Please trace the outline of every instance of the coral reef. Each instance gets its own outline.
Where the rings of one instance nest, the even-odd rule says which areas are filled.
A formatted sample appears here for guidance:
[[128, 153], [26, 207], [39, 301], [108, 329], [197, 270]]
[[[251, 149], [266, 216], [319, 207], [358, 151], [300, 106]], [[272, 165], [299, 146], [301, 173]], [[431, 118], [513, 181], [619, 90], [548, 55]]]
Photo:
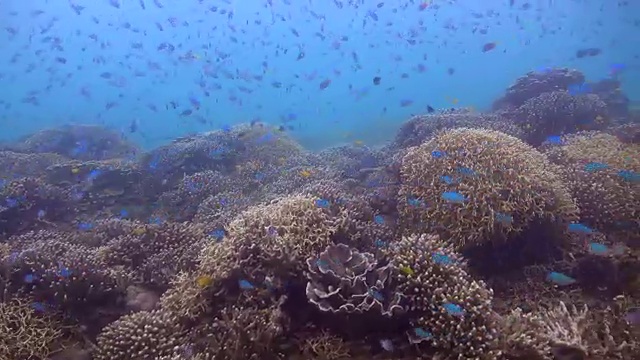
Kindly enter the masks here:
[[622, 143], [615, 136], [599, 132], [583, 132], [563, 137], [561, 146], [547, 146], [545, 150], [550, 159], [562, 166], [565, 181], [580, 207], [582, 220], [601, 231], [607, 230], [622, 234], [629, 238], [640, 240], [640, 190], [637, 184], [640, 178], [640, 145]]
[[398, 206], [405, 233], [423, 233], [434, 230], [445, 238], [452, 239], [458, 248], [488, 241], [498, 241], [523, 230], [536, 218], [546, 218], [566, 223], [576, 219], [577, 210], [568, 191], [560, 179], [559, 172], [542, 154], [516, 138], [496, 131], [467, 129], [461, 128], [443, 133], [425, 144], [410, 149], [402, 160], [401, 171], [402, 184], [398, 195]]
[[343, 244], [337, 245], [331, 245], [317, 257], [307, 259], [309, 281], [306, 288], [306, 293], [309, 301], [315, 305], [322, 311], [330, 311], [336, 313], [364, 313], [373, 312], [388, 316], [404, 313], [406, 309], [402, 306], [403, 295], [395, 290], [392, 283], [394, 279], [392, 265], [379, 266], [374, 255], [369, 253], [361, 253]]
[[157, 311], [139, 312], [124, 316], [106, 327], [98, 337], [97, 342], [98, 349], [94, 355], [94, 359], [99, 360], [151, 359], [155, 359], [164, 356], [172, 355], [181, 351], [181, 347], [184, 343], [186, 338], [185, 333], [177, 319], [169, 313]]
[[517, 79], [515, 83], [508, 88], [505, 95], [494, 102], [493, 109], [497, 110], [505, 108], [516, 108], [522, 105], [528, 100], [537, 97], [544, 93], [552, 92], [560, 90], [566, 90], [570, 85], [577, 84], [582, 84], [586, 81], [583, 74], [577, 70], [562, 68], [555, 68], [537, 72], [530, 72]]
[[640, 359], [640, 246], [638, 118], [614, 79], [588, 83], [579, 71], [551, 69], [524, 75], [494, 105], [501, 110], [480, 114], [467, 109], [431, 110], [404, 123], [393, 142], [377, 150], [361, 143], [313, 152], [306, 151], [284, 131], [256, 121], [207, 133], [190, 135], [142, 154], [118, 134], [100, 127], [75, 125], [42, 131], [0, 150], [0, 359], [24, 360], [154, 359], [158, 360], [271, 359], [460, 359], [493, 360]]
[[451, 350], [460, 359], [474, 358], [479, 359], [494, 359], [501, 354], [498, 341], [498, 331], [495, 327], [495, 316], [491, 307], [493, 292], [481, 281], [475, 281], [465, 270], [464, 262], [453, 250], [452, 246], [433, 235], [413, 236], [403, 238], [390, 249], [390, 256], [396, 267], [400, 270], [398, 276], [398, 290], [407, 296], [412, 319], [412, 330], [408, 333], [411, 343], [427, 343], [439, 348]]
[[537, 147], [550, 136], [555, 136], [580, 130], [597, 130], [602, 129], [610, 122], [606, 109], [606, 104], [596, 95], [590, 94], [574, 96], [565, 91], [555, 91], [543, 93], [526, 101], [513, 112], [516, 120], [525, 131], [524, 140]]
[[60, 328], [60, 324], [57, 324], [46, 315], [38, 314], [38, 310], [34, 309], [26, 300], [17, 298], [4, 302], [0, 302], [0, 346], [0, 359], [30, 359], [45, 360], [54, 350], [63, 334]]
[[128, 156], [135, 155], [138, 151], [136, 146], [124, 140], [121, 135], [103, 127], [94, 125], [66, 125], [61, 127], [43, 130], [25, 138], [10, 147], [20, 152], [37, 153], [55, 153], [70, 158], [82, 160], [100, 160], [118, 158], [124, 158]]

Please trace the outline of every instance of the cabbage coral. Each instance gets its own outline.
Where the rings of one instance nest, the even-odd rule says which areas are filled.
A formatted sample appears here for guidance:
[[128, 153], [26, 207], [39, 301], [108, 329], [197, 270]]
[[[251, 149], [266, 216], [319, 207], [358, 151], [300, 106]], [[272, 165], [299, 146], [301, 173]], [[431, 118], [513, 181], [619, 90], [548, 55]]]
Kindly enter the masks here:
[[434, 235], [413, 236], [403, 238], [389, 249], [389, 256], [393, 264], [399, 270], [397, 276], [398, 290], [408, 298], [412, 329], [409, 333], [409, 338], [412, 343], [426, 343], [442, 349], [448, 349], [460, 359], [479, 359], [494, 360], [500, 354], [497, 329], [495, 327], [495, 317], [491, 307], [493, 292], [481, 281], [474, 281], [465, 269], [465, 263], [454, 251], [452, 247]]
[[562, 137], [562, 146], [550, 146], [545, 149], [551, 159], [562, 166], [567, 183], [581, 210], [581, 216], [584, 221], [600, 230], [611, 230], [627, 236], [637, 238], [640, 233], [640, 159], [640, 145], [623, 143], [618, 140], [615, 136], [598, 132], [583, 132]]
[[409, 232], [418, 233], [433, 231], [455, 242], [459, 248], [469, 244], [481, 244], [491, 237], [503, 239], [526, 228], [533, 219], [540, 218], [557, 219], [565, 221], [574, 220], [577, 210], [568, 191], [561, 181], [556, 168], [540, 153], [530, 146], [515, 138], [497, 131], [467, 129], [463, 128], [449, 131], [420, 146], [411, 148], [402, 160], [399, 199], [400, 218]]

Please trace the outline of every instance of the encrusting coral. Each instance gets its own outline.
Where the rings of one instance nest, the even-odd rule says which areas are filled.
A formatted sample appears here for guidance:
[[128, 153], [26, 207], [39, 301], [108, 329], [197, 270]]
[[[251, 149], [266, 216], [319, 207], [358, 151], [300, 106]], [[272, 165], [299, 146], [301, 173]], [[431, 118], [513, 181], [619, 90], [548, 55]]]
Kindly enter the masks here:
[[535, 218], [545, 218], [568, 222], [576, 219], [577, 209], [568, 191], [562, 182], [555, 166], [548, 161], [545, 156], [520, 140], [499, 132], [487, 130], [456, 129], [444, 133], [424, 144], [410, 149], [401, 162], [401, 185], [398, 199], [400, 218], [406, 228], [405, 233], [420, 233], [435, 231], [444, 238], [453, 239], [458, 247], [506, 238], [525, 229]]
[[599, 230], [607, 230], [616, 232], [629, 238], [634, 237], [640, 240], [640, 188], [637, 184], [640, 180], [640, 145], [620, 142], [615, 136], [599, 132], [581, 132], [563, 137], [560, 145], [550, 145], [543, 148], [551, 160], [562, 166], [564, 177], [581, 210], [581, 216], [582, 220]]
[[459, 359], [474, 359], [493, 360], [502, 353], [499, 348], [498, 330], [496, 326], [496, 316], [491, 307], [493, 292], [481, 281], [474, 281], [466, 271], [464, 261], [454, 252], [453, 247], [434, 235], [413, 235], [393, 244], [389, 250], [389, 259], [399, 271], [397, 276], [398, 290], [407, 297], [412, 329], [408, 334], [411, 342], [417, 344], [424, 342], [437, 348], [450, 350]]

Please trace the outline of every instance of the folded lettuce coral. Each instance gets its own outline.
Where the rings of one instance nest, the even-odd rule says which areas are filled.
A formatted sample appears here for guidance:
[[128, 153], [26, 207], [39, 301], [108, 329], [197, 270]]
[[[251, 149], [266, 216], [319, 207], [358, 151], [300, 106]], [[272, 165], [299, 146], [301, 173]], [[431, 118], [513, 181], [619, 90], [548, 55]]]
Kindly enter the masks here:
[[319, 256], [307, 259], [309, 281], [306, 288], [306, 293], [310, 302], [314, 304], [322, 311], [330, 311], [336, 313], [378, 313], [388, 317], [404, 313], [405, 309], [402, 304], [404, 297], [401, 293], [394, 291], [393, 280], [393, 267], [389, 264], [381, 266], [373, 254], [360, 252], [344, 244], [329, 245]]

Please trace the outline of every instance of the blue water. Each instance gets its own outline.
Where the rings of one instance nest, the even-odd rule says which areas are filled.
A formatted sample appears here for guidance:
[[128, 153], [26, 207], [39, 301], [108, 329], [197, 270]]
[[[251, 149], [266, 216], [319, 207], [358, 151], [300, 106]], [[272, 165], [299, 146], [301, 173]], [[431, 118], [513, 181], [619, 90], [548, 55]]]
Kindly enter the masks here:
[[[64, 124], [101, 124], [121, 132], [145, 148], [155, 147], [176, 137], [253, 120], [291, 127], [291, 134], [310, 150], [359, 140], [370, 146], [388, 141], [402, 122], [430, 106], [435, 108], [468, 107], [485, 110], [515, 79], [528, 71], [554, 67], [568, 67], [580, 70], [593, 82], [609, 76], [613, 65], [623, 63], [622, 89], [634, 102], [640, 99], [640, 59], [632, 40], [640, 37], [640, 2], [621, 8], [615, 0], [531, 0], [527, 10], [524, 1], [494, 0], [433, 0], [422, 11], [420, 1], [296, 1], [292, 0], [248, 1], [216, 0], [189, 1], [115, 0], [30, 1], [0, 0], [0, 140], [12, 140], [39, 130]], [[577, 49], [599, 47], [603, 53], [595, 57], [575, 58]], [[484, 44], [496, 42], [495, 50], [482, 52]], [[139, 126], [135, 133], [129, 130], [133, 121]], [[331, 83], [323, 90], [319, 84], [329, 79]], [[380, 77], [380, 85], [374, 85], [374, 77]]]

